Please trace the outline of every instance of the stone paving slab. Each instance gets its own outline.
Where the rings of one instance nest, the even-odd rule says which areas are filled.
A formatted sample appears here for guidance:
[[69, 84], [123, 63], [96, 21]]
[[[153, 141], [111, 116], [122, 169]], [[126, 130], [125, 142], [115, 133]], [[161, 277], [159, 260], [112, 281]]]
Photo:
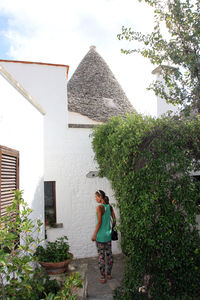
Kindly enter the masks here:
[[112, 273], [112, 279], [107, 281], [105, 284], [100, 283], [98, 279], [100, 275], [98, 265], [98, 259], [96, 258], [92, 259], [88, 264], [88, 270], [87, 274], [88, 284], [88, 297], [97, 297], [103, 296], [106, 300], [105, 295], [108, 295], [108, 299], [112, 299], [112, 296], [113, 290], [120, 286], [123, 277], [124, 261], [124, 256], [122, 255], [115, 255], [114, 257], [114, 261]]
[[[98, 257], [82, 259], [76, 259], [72, 261], [69, 266], [68, 274], [75, 272], [79, 272], [83, 280], [83, 288], [79, 289], [77, 294], [78, 294], [77, 300], [81, 300], [85, 299], [90, 300], [113, 300], [113, 295], [112, 297], [113, 291], [120, 285], [123, 277], [124, 261], [124, 257], [121, 253], [120, 255], [114, 255], [114, 261], [112, 273], [112, 279], [107, 281], [104, 285], [98, 279], [100, 276], [98, 265]], [[55, 278], [61, 286], [65, 282], [66, 278], [66, 274], [52, 275], [51, 278], [54, 279]]]
[[116, 287], [120, 286], [123, 277], [124, 261], [124, 257], [121, 253], [120, 255], [114, 255], [114, 261], [112, 273], [112, 279], [107, 281], [105, 284], [100, 283], [98, 279], [100, 276], [98, 265], [98, 259], [97, 257], [84, 259], [78, 259], [74, 261], [73, 260], [73, 264], [78, 270], [82, 264], [87, 264], [87, 270], [86, 274], [87, 282], [87, 293], [88, 297], [85, 299], [92, 300], [94, 299], [99, 300], [103, 299], [108, 300], [112, 300], [113, 298], [112, 293], [113, 295], [113, 290], [117, 288]]

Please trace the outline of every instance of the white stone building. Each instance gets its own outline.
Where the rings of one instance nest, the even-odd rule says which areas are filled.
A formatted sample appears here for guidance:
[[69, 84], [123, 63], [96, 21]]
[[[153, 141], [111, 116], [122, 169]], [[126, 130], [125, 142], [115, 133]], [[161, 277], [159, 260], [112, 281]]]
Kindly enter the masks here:
[[[157, 96], [156, 101], [156, 117], [158, 117], [158, 118], [170, 111], [172, 114], [176, 114], [178, 112], [179, 108], [179, 106], [178, 105], [174, 105], [172, 104], [166, 103], [165, 99], [160, 98], [162, 97]], [[157, 82], [157, 80], [162, 82], [163, 83], [162, 71], [162, 67], [161, 66], [157, 66], [152, 72], [153, 76], [154, 74]]]
[[[98, 171], [98, 166], [94, 159], [90, 135], [94, 126], [107, 121], [111, 116], [122, 115], [135, 111], [108, 66], [95, 49], [95, 47], [91, 47], [68, 83], [68, 94], [67, 90], [67, 82], [68, 66], [38, 63], [7, 61], [0, 61], [4, 67], [38, 102], [42, 106], [46, 113], [44, 117], [44, 179], [46, 210], [55, 223], [54, 227], [47, 228], [47, 236], [50, 241], [64, 235], [68, 236], [71, 250], [76, 257], [88, 257], [97, 255], [95, 245], [91, 240], [96, 221], [96, 204], [94, 195], [96, 190], [103, 189], [109, 197], [111, 203], [115, 203], [113, 192], [107, 179], [97, 177]], [[113, 243], [113, 252], [118, 254], [121, 250], [119, 241]]]
[[[43, 124], [45, 112], [41, 105], [39, 105], [21, 85], [0, 65], [0, 216], [4, 216], [6, 206], [10, 204], [14, 196], [11, 190], [16, 190], [18, 187], [24, 191], [24, 199], [34, 211], [31, 215], [33, 220], [37, 218], [42, 220], [44, 217], [44, 207], [43, 203], [44, 195], [44, 191], [43, 176], [44, 172], [43, 145]], [[44, 239], [44, 226], [43, 226], [40, 237]]]
[[[76, 258], [96, 256], [96, 246], [91, 240], [96, 221], [96, 204], [94, 195], [96, 190], [103, 189], [110, 198], [110, 203], [115, 203], [114, 195], [109, 182], [104, 178], [98, 178], [98, 166], [94, 159], [90, 135], [94, 126], [108, 121], [110, 117], [120, 115], [124, 116], [128, 113], [135, 111], [108, 66], [93, 46], [92, 46], [77, 68], [67, 85], [67, 79], [69, 67], [65, 65], [0, 60], [0, 93], [1, 97], [0, 106], [0, 153], [3, 146], [17, 150], [16, 155], [20, 154], [20, 162], [19, 175], [20, 183], [19, 188], [24, 190], [24, 198], [34, 210], [34, 218], [39, 217], [44, 223], [44, 205], [47, 218], [54, 225], [46, 227], [48, 240], [53, 240], [67, 234], [71, 250]], [[175, 109], [158, 99], [158, 117], [169, 109]], [[113, 253], [121, 252], [120, 241], [113, 243]], [[158, 67], [154, 72], [159, 79], [160, 73]]]

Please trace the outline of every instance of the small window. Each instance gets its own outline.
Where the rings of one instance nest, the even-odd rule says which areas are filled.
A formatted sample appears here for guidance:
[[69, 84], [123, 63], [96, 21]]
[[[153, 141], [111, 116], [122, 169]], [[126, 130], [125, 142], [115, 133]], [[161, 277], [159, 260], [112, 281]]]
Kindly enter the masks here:
[[56, 224], [56, 182], [54, 181], [45, 181], [44, 183], [44, 187], [45, 205], [45, 224], [48, 225], [52, 227]]
[[19, 189], [19, 152], [15, 150], [2, 146], [0, 146], [0, 216], [4, 216], [6, 213], [6, 207], [12, 204], [14, 197], [14, 193], [12, 192], [18, 189]]

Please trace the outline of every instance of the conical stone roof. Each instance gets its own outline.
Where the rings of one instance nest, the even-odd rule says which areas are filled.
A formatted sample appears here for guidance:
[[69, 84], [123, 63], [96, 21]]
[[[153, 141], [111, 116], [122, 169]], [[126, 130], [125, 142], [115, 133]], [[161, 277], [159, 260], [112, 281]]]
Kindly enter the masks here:
[[96, 52], [96, 47], [92, 46], [79, 65], [68, 83], [68, 111], [76, 112], [88, 117], [93, 120], [103, 122], [108, 121], [111, 117], [119, 115], [124, 116], [128, 113], [136, 112], [108, 66], [102, 57]]

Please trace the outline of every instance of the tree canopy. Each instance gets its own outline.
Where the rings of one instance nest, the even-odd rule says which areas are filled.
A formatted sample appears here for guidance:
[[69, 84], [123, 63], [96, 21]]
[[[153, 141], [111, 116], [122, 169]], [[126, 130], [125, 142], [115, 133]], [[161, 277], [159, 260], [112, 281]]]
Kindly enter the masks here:
[[[163, 82], [157, 80], [148, 88], [153, 90], [156, 95], [166, 100], [167, 103], [180, 104], [186, 113], [193, 111], [200, 113], [200, 4], [199, 0], [145, 0], [148, 4], [154, 8], [154, 16], [155, 24], [153, 32], [145, 35], [140, 32], [135, 31], [131, 28], [122, 27], [122, 32], [118, 36], [119, 40], [125, 39], [129, 41], [134, 41], [139, 42], [140, 47], [129, 50], [122, 50], [122, 52], [127, 54], [136, 52], [149, 59], [152, 64], [161, 66], [162, 72]], [[165, 25], [167, 32], [163, 33], [163, 25]]]

